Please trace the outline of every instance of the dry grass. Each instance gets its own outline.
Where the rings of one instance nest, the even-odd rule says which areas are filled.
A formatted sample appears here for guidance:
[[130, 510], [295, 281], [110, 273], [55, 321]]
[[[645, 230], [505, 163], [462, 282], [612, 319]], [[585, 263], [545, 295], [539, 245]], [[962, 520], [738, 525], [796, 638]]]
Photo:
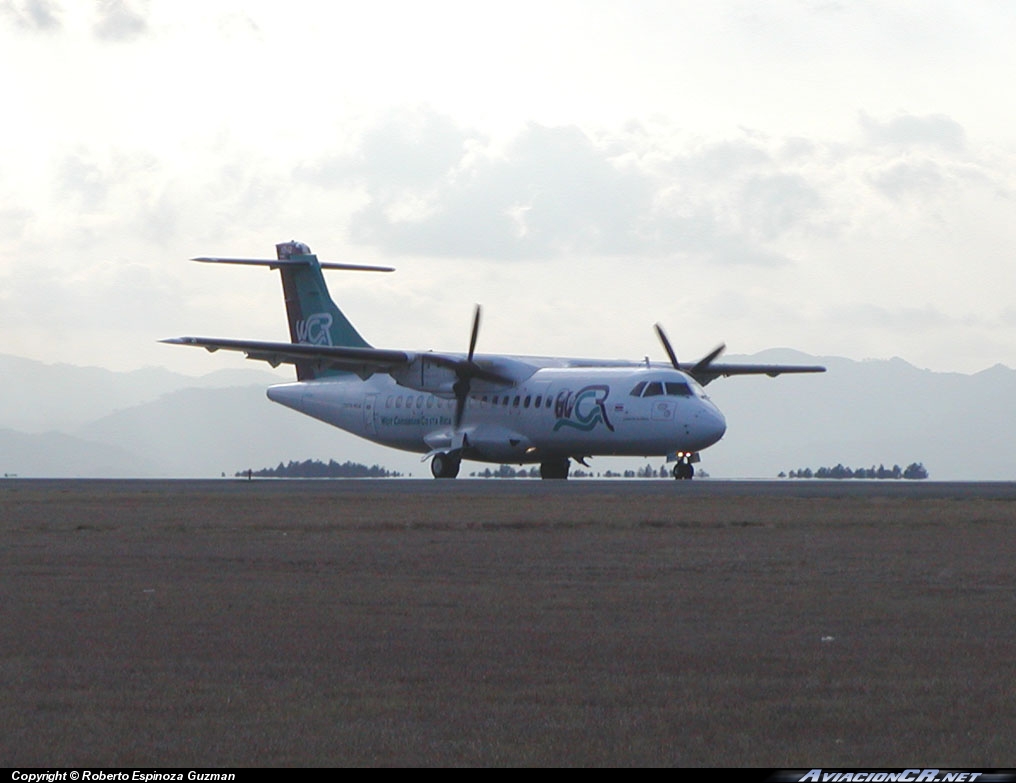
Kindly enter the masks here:
[[637, 482], [591, 492], [507, 497], [426, 489], [416, 496], [388, 495], [383, 481], [360, 493], [335, 493], [327, 482], [290, 491], [260, 484], [224, 492], [218, 483], [37, 485], [13, 482], [1, 485], [0, 677], [0, 765], [637, 764], [800, 766], [1016, 766], [1016, 581], [1011, 563], [1016, 503], [980, 500], [685, 498], [640, 495]]

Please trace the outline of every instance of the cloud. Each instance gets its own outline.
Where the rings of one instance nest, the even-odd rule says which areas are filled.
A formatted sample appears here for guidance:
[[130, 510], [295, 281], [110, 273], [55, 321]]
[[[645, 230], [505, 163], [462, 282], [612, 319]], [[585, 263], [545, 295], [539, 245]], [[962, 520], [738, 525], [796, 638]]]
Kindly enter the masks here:
[[884, 195], [894, 200], [899, 200], [910, 195], [925, 196], [939, 191], [946, 183], [946, 179], [939, 165], [930, 160], [904, 160], [892, 162], [882, 167], [872, 170], [866, 177], [869, 183]]
[[920, 332], [925, 330], [946, 329], [962, 325], [970, 325], [969, 316], [961, 318], [951, 315], [932, 305], [912, 306], [897, 305], [890, 308], [871, 303], [854, 303], [836, 306], [828, 312], [833, 322], [851, 326], [855, 329], [886, 333], [907, 331]]
[[58, 196], [65, 201], [73, 201], [82, 212], [90, 212], [98, 210], [105, 202], [109, 187], [108, 176], [90, 156], [84, 153], [74, 153], [66, 156], [59, 165], [55, 186]]
[[350, 227], [353, 238], [398, 252], [491, 258], [518, 258], [572, 251], [611, 253], [631, 251], [638, 245], [639, 221], [651, 204], [651, 186], [644, 175], [617, 165], [578, 128], [529, 125], [502, 151], [491, 149], [484, 137], [460, 130], [445, 118], [427, 112], [411, 122], [386, 123], [366, 133], [356, 157], [334, 160], [323, 168], [331, 178], [354, 177], [363, 181], [370, 202], [352, 217]]
[[886, 121], [879, 121], [862, 112], [859, 116], [859, 122], [867, 140], [875, 145], [886, 145], [906, 148], [918, 146], [927, 146], [936, 147], [948, 152], [957, 152], [963, 149], [966, 143], [965, 132], [961, 125], [947, 116], [942, 114], [919, 116], [904, 114]]
[[739, 209], [742, 223], [747, 233], [766, 239], [773, 239], [806, 221], [810, 213], [821, 205], [822, 200], [817, 191], [799, 174], [787, 173], [779, 173], [751, 177], [742, 188]]
[[126, 42], [134, 40], [146, 34], [149, 29], [147, 18], [148, 4], [145, 0], [136, 0], [132, 2], [125, 0], [101, 0], [97, 7], [98, 18], [93, 28], [93, 33], [99, 40], [114, 42]]
[[739, 139], [700, 146], [681, 156], [659, 149], [643, 149], [644, 139], [605, 134], [595, 138], [578, 127], [531, 124], [500, 146], [428, 109], [390, 116], [364, 133], [353, 152], [346, 151], [301, 166], [298, 178], [336, 191], [356, 185], [362, 189], [365, 203], [349, 217], [349, 235], [354, 241], [401, 254], [500, 260], [537, 259], [574, 256], [597, 256], [680, 260], [691, 256], [717, 263], [773, 265], [788, 261], [780, 252], [759, 245], [806, 221], [822, 200], [800, 174], [778, 173], [777, 164], [761, 142]]
[[13, 0], [4, 0], [0, 5], [0, 12], [12, 20], [18, 28], [40, 32], [53, 32], [59, 30], [62, 26], [60, 16], [62, 12], [58, 4], [52, 0], [28, 0], [18, 3]]

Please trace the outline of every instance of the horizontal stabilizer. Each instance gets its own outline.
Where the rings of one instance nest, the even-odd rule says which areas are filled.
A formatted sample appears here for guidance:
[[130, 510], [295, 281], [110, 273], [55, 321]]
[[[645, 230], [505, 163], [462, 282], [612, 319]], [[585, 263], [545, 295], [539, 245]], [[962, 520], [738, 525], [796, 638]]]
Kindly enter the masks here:
[[[283, 259], [252, 259], [208, 257], [198, 257], [190, 260], [206, 263], [233, 264], [239, 265], [266, 266], [273, 269], [288, 267], [308, 266], [309, 261], [304, 257], [299, 257]], [[393, 272], [395, 268], [389, 267], [329, 262], [319, 262], [319, 266], [324, 269], [355, 271]]]

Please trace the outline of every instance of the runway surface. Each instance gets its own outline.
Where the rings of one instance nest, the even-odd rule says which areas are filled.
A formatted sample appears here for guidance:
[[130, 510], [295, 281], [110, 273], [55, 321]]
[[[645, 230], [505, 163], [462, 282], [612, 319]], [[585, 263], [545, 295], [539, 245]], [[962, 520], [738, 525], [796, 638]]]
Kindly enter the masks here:
[[411, 479], [255, 479], [166, 479], [162, 480], [72, 479], [15, 479], [4, 480], [0, 487], [37, 486], [57, 491], [86, 484], [111, 490], [148, 488], [157, 491], [169, 491], [175, 487], [197, 487], [216, 493], [247, 492], [246, 486], [257, 484], [258, 492], [268, 496], [298, 492], [319, 491], [337, 495], [382, 493], [388, 495], [476, 495], [496, 497], [528, 496], [555, 497], [588, 497], [603, 493], [658, 497], [729, 498], [754, 497], [777, 498], [827, 498], [974, 499], [1016, 500], [1016, 482], [993, 481], [979, 482], [916, 480], [739, 480], [707, 479], [681, 482], [668, 479], [575, 479], [563, 482], [528, 479], [464, 479], [437, 481], [429, 478]]
[[0, 484], [0, 677], [0, 764], [7, 766], [129, 765], [136, 766], [468, 764], [848, 766], [1013, 766], [1016, 755], [1016, 579], [1012, 566], [1016, 485], [886, 481], [679, 482], [661, 481], [124, 481], [3, 480]]

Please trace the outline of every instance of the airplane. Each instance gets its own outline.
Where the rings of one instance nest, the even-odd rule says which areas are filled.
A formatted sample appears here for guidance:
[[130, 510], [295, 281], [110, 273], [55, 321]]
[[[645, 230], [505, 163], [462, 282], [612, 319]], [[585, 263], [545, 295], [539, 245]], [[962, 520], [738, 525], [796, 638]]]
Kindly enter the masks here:
[[764, 364], [723, 364], [716, 361], [726, 346], [721, 345], [692, 365], [680, 363], [661, 325], [654, 327], [670, 363], [574, 358], [475, 354], [481, 310], [475, 309], [467, 353], [378, 349], [366, 342], [331, 299], [321, 270], [392, 272], [391, 267], [322, 262], [300, 241], [276, 244], [277, 259], [199, 257], [198, 262], [268, 267], [280, 272], [292, 341], [280, 342], [195, 337], [170, 338], [160, 342], [244, 353], [250, 359], [295, 366], [297, 381], [268, 387], [268, 399], [376, 443], [425, 455], [435, 479], [456, 478], [462, 459], [501, 464], [538, 464], [542, 479], [567, 479], [572, 460], [588, 467], [587, 458], [598, 456], [665, 456], [676, 479], [692, 479], [702, 450], [718, 442], [726, 431], [726, 419], [702, 388], [716, 378], [737, 375], [825, 372], [825, 367]]

